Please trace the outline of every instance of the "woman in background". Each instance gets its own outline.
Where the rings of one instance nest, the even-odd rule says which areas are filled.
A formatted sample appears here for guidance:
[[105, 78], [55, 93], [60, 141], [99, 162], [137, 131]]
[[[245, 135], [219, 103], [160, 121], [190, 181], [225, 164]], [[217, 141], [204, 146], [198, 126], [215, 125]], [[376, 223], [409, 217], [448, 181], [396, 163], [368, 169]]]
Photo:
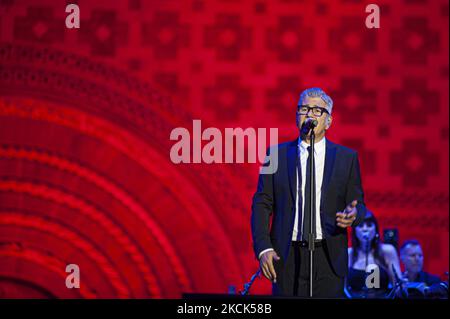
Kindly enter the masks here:
[[[371, 213], [368, 209], [364, 221], [358, 226], [352, 228], [352, 247], [348, 249], [348, 256], [349, 272], [346, 281], [346, 292], [348, 297], [355, 298], [384, 298], [396, 282], [393, 267], [399, 276], [401, 275], [399, 260], [395, 246], [388, 244], [383, 244], [380, 239], [378, 222], [372, 212]], [[366, 281], [367, 275], [374, 271], [372, 270], [366, 273], [367, 265], [374, 265], [378, 266], [379, 272], [379, 288], [366, 287]], [[371, 279], [370, 282], [375, 282]]]

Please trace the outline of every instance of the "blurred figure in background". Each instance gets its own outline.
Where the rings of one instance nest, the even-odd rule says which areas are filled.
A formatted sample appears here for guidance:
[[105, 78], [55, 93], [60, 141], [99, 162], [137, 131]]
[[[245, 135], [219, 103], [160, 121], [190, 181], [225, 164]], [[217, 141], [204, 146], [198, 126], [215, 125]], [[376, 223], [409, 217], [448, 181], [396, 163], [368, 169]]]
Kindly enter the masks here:
[[[395, 275], [392, 268], [394, 267], [399, 276], [401, 274], [399, 260], [395, 246], [388, 244], [384, 244], [381, 242], [378, 223], [374, 215], [371, 211], [367, 210], [364, 220], [360, 225], [353, 227], [352, 236], [352, 246], [348, 251], [348, 256], [349, 272], [346, 281], [346, 292], [348, 297], [353, 298], [384, 298], [392, 287], [395, 282]], [[367, 275], [371, 272], [366, 272], [367, 266], [373, 264], [377, 265], [379, 270], [379, 288], [368, 288], [366, 284]]]
[[448, 283], [442, 281], [439, 277], [423, 271], [423, 266], [424, 260], [422, 248], [418, 240], [414, 239], [411, 239], [404, 242], [400, 249], [400, 254], [401, 260], [405, 268], [405, 271], [402, 276], [407, 280], [408, 284], [407, 283], [409, 298], [430, 298], [438, 297], [436, 298], [448, 297]]

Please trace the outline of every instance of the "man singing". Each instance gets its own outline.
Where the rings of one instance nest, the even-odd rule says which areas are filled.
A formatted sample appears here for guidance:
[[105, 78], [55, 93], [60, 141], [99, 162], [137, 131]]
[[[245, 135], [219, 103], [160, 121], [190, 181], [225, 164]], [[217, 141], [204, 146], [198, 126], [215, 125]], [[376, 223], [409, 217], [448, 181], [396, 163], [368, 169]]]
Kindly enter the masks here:
[[[311, 119], [317, 120], [317, 125], [314, 129], [315, 137], [314, 151], [315, 187], [315, 203], [312, 209], [315, 210], [315, 234], [313, 260], [314, 264], [313, 277], [313, 297], [326, 298], [340, 298], [344, 296], [344, 278], [348, 272], [347, 241], [347, 227], [358, 225], [363, 219], [366, 212], [357, 153], [349, 148], [333, 143], [325, 139], [325, 134], [332, 124], [332, 114], [333, 103], [330, 97], [320, 88], [310, 88], [301, 93], [297, 108], [296, 122], [300, 132], [305, 121]], [[300, 133], [298, 138], [293, 141], [277, 145], [278, 169], [272, 174], [260, 174], [257, 189], [253, 197], [251, 222], [254, 250], [264, 276], [272, 281], [273, 294], [280, 296], [292, 296], [309, 297], [309, 265], [308, 234], [314, 231], [310, 229], [311, 194], [310, 189], [311, 178], [308, 163], [311, 133], [304, 136]]]

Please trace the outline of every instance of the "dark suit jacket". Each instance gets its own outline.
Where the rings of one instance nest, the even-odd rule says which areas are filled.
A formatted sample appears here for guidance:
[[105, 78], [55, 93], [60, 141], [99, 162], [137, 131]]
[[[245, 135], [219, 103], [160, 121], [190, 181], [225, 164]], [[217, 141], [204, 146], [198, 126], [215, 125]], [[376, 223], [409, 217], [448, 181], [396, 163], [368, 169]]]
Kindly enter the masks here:
[[438, 284], [443, 281], [438, 278], [440, 277], [428, 273], [423, 271], [421, 271], [413, 282], [422, 282], [426, 284], [428, 286], [430, 286], [434, 284]]
[[[257, 259], [260, 252], [268, 248], [273, 248], [284, 262], [287, 259], [291, 245], [295, 214], [296, 178], [297, 146], [298, 139], [293, 141], [277, 145], [278, 149], [278, 170], [272, 174], [260, 174], [257, 189], [253, 197], [251, 222], [254, 250]], [[357, 153], [350, 149], [326, 140], [325, 162], [321, 194], [320, 212], [322, 232], [327, 245], [329, 256], [334, 270], [338, 276], [344, 277], [348, 272], [347, 230], [337, 226], [336, 221], [336, 213], [344, 210], [346, 206], [356, 199], [358, 201], [357, 208], [358, 213], [353, 225], [358, 225], [364, 218], [366, 210], [361, 182], [359, 163]], [[272, 214], [272, 223], [270, 228], [270, 219]]]

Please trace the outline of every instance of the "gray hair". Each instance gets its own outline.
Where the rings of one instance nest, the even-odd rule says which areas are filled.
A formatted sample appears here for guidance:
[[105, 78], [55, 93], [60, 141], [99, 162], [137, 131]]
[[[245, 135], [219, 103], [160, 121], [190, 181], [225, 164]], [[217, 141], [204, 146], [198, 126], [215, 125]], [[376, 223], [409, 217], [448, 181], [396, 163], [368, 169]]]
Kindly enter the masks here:
[[402, 245], [400, 249], [401, 254], [403, 251], [404, 253], [405, 248], [410, 245], [413, 246], [421, 246], [419, 241], [416, 239], [408, 239], [410, 240], [406, 240]]
[[325, 102], [326, 106], [326, 108], [330, 114], [332, 113], [333, 103], [332, 99], [320, 88], [316, 87], [312, 87], [314, 88], [310, 88], [303, 91], [300, 96], [299, 103], [301, 103], [308, 97], [319, 97]]

